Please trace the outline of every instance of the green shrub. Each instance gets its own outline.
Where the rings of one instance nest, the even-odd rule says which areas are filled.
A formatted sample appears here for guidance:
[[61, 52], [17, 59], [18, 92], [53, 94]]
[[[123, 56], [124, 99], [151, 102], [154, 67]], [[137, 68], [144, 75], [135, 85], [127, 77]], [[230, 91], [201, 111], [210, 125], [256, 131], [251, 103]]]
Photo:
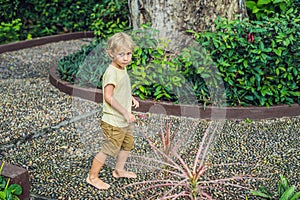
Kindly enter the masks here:
[[[176, 70], [176, 66], [164, 55], [165, 53], [162, 49], [158, 47], [158, 43], [155, 39], [151, 38], [152, 34], [147, 34], [147, 30], [136, 30], [132, 35], [134, 40], [137, 45], [134, 50], [133, 59], [128, 68], [129, 73], [132, 79], [133, 87], [134, 88], [133, 93], [143, 99], [147, 98], [151, 98], [176, 101], [177, 98], [172, 95], [174, 92], [175, 88], [181, 86], [183, 79], [174, 76], [175, 74], [179, 75]], [[111, 62], [106, 53], [106, 46], [101, 39], [97, 39], [88, 46], [84, 46], [80, 51], [65, 57], [59, 61], [58, 66], [59, 75], [64, 80], [85, 87], [95, 87], [100, 88], [102, 87], [101, 78], [106, 68]], [[142, 33], [144, 37], [137, 36]]]
[[[132, 36], [137, 45], [134, 51], [133, 59], [128, 68], [132, 81], [133, 94], [143, 99], [169, 100], [175, 102], [185, 103], [197, 99], [197, 103], [208, 104], [224, 103], [221, 99], [227, 99], [227, 105], [236, 106], [245, 106], [249, 105], [268, 106], [280, 104], [291, 104], [300, 101], [300, 70], [299, 66], [300, 60], [299, 53], [300, 51], [299, 17], [295, 15], [296, 10], [290, 9], [287, 15], [277, 15], [273, 18], [266, 18], [262, 21], [251, 21], [245, 20], [241, 22], [237, 20], [230, 21], [223, 19], [216, 20], [216, 32], [193, 33], [198, 43], [182, 50], [180, 54], [176, 55], [164, 50], [163, 42], [155, 39], [156, 30], [144, 29], [133, 31]], [[86, 56], [96, 45], [88, 47], [89, 51], [83, 50], [75, 55], [69, 55], [68, 59], [60, 61], [59, 70], [64, 80], [75, 81], [78, 70]], [[83, 67], [81, 71], [85, 71], [84, 78], [80, 77], [80, 84], [88, 86], [101, 87], [101, 77], [109, 62], [102, 60], [97, 69], [97, 64]], [[199, 43], [203, 48], [199, 50]], [[100, 56], [104, 57], [104, 50]], [[75, 64], [69, 64], [75, 60]]]
[[208, 104], [219, 105], [223, 105], [225, 97], [224, 86], [223, 82], [222, 77], [217, 68], [215, 63], [211, 57], [207, 49], [201, 47], [201, 44], [197, 43], [186, 48], [182, 50], [180, 54], [174, 58], [173, 62], [177, 63], [179, 70], [183, 75], [185, 79], [188, 84], [185, 84], [186, 88], [183, 89], [186, 91], [186, 97], [194, 94], [198, 102], [205, 106]]
[[22, 24], [20, 19], [15, 19], [17, 20], [14, 20], [10, 23], [1, 22], [0, 27], [0, 44], [7, 43], [15, 41], [17, 41], [19, 38], [20, 31]]
[[262, 21], [251, 21], [245, 20], [241, 22], [238, 20], [228, 21], [224, 19], [220, 19], [216, 21], [216, 32], [194, 33], [195, 37], [203, 47], [209, 51], [212, 58], [216, 64], [223, 77], [227, 95], [228, 105], [249, 105], [270, 106], [276, 104], [291, 104], [295, 102], [299, 103], [300, 89], [300, 34], [298, 30], [300, 30], [300, 17], [294, 14], [297, 12], [291, 9], [284, 15], [277, 15], [273, 18], [266, 18]]
[[[178, 55], [174, 55], [170, 52], [164, 50], [164, 44], [169, 43], [155, 39], [156, 30], [144, 29], [133, 31], [132, 36], [136, 42], [137, 46], [134, 51], [133, 60], [127, 68], [132, 79], [133, 93], [143, 99], [169, 100], [175, 102], [186, 102], [195, 99], [188, 96], [195, 95], [198, 103], [207, 104], [223, 103], [221, 99], [227, 99], [227, 105], [234, 106], [245, 106], [249, 105], [266, 106], [285, 104], [300, 103], [300, 70], [299, 66], [300, 60], [300, 40], [299, 25], [300, 17], [295, 9], [290, 9], [281, 15], [275, 14], [273, 18], [265, 18], [261, 21], [250, 21], [246, 19], [242, 21], [236, 20], [229, 21], [221, 18], [216, 21], [216, 32], [192, 32], [198, 43], [182, 50]], [[101, 87], [101, 76], [110, 61], [105, 59], [104, 51], [98, 51], [102, 61], [93, 61], [91, 65], [83, 64], [85, 58], [98, 44], [94, 43], [80, 51], [61, 60], [59, 64], [59, 69], [62, 79], [72, 82], [76, 82], [83, 86]], [[199, 43], [203, 48], [198, 49]]]
[[[300, 0], [294, 0], [292, 2], [294, 3], [292, 3], [295, 7], [299, 8], [300, 4]], [[299, 10], [298, 11], [299, 13]]]
[[283, 14], [292, 5], [292, 0], [246, 0], [246, 5], [248, 12], [249, 18], [253, 20], [260, 20], [264, 17], [273, 17], [276, 13]]
[[18, 18], [20, 18], [21, 17], [17, 16], [17, 12], [19, 3], [19, 0], [1, 0], [0, 3], [0, 16], [1, 22], [8, 23], [9, 23], [14, 20]]
[[121, 0], [122, 1], [116, 0], [113, 1], [109, 0], [105, 0], [101, 3], [96, 4], [93, 8], [93, 12], [91, 14], [91, 18], [92, 22], [89, 29], [93, 30], [95, 35], [99, 38], [106, 38], [106, 37], [114, 34], [115, 33], [130, 29], [128, 20], [129, 18], [129, 12], [128, 8], [127, 1]]
[[[83, 59], [79, 65], [78, 71], [75, 76], [76, 77], [75, 82], [75, 84], [77, 84], [81, 86], [89, 87], [93, 87], [102, 88], [102, 81], [101, 83], [102, 76], [105, 71], [107, 67], [111, 62], [111, 61], [106, 52], [106, 43], [100, 40], [101, 41], [95, 42], [94, 43], [94, 48], [84, 48], [85, 52], [83, 54], [87, 56]], [[82, 54], [80, 54], [77, 56], [81, 56]]]
[[[45, 36], [68, 32], [83, 31], [87, 30], [94, 31], [97, 36], [103, 38], [116, 32], [122, 31], [129, 28], [129, 11], [127, 5], [127, 1], [123, 0], [116, 0], [112, 1], [106, 0], [96, 1], [82, 0], [74, 1], [70, 0], [60, 1], [56, 0], [52, 1], [42, 0], [24, 0], [26, 1], [16, 0], [11, 1], [5, 0], [0, 2], [0, 16], [3, 23], [7, 26], [11, 26], [12, 22], [21, 19], [21, 24], [20, 29], [17, 33], [10, 32], [11, 38], [6, 37], [1, 38], [1, 43], [5, 43], [13, 41], [22, 40]], [[7, 31], [0, 30], [0, 33], [6, 34]], [[15, 37], [16, 34], [19, 37]]]
[[128, 67], [131, 78], [133, 90], [133, 94], [143, 99], [147, 98], [150, 99], [175, 101], [178, 99], [175, 94], [177, 88], [182, 86], [183, 80], [177, 72], [177, 66], [171, 62], [171, 59], [167, 56], [167, 52], [163, 50], [161, 46], [163, 42], [156, 39], [158, 31], [151, 29], [145, 24], [142, 29], [134, 30], [132, 34], [133, 39], [137, 45], [134, 51], [133, 58], [131, 63]]
[[20, 1], [18, 8], [17, 16], [20, 16], [24, 25], [22, 28], [24, 33], [23, 38], [26, 39], [29, 37], [37, 37], [50, 35], [65, 32], [69, 32], [87, 30], [91, 22], [90, 16], [92, 11], [92, 9], [96, 2], [87, 0], [73, 1], [68, 0], [64, 1], [60, 1], [56, 0], [55, 1], [39, 0], [31, 0], [29, 1]]
[[218, 94], [221, 92], [210, 90], [212, 85], [220, 84], [221, 78], [217, 76], [213, 73], [215, 65], [208, 55], [203, 53], [198, 43], [192, 43], [186, 48], [185, 48], [177, 55], [164, 49], [168, 49], [169, 41], [162, 40], [158, 38], [158, 31], [151, 29], [145, 24], [142, 29], [136, 30], [133, 31], [132, 36], [138, 46], [135, 49], [132, 62], [128, 67], [132, 82], [133, 94], [143, 99], [167, 100], [177, 103], [187, 103], [192, 104], [196, 103], [209, 104], [216, 103], [213, 94]]
[[101, 87], [101, 83], [96, 82], [92, 81], [94, 79], [90, 77], [87, 77], [86, 73], [82, 73], [83, 70], [82, 65], [89, 67], [86, 69], [90, 69], [89, 74], [93, 73], [95, 71], [94, 70], [90, 68], [91, 67], [95, 65], [90, 66], [86, 65], [85, 65], [85, 61], [88, 60], [87, 58], [90, 53], [96, 48], [100, 41], [96, 40], [92, 42], [91, 41], [90, 45], [85, 45], [82, 47], [80, 51], [74, 53], [64, 57], [58, 62], [58, 71], [61, 78], [61, 79], [71, 83], [75, 83], [81, 86], [90, 87], [88, 86], [97, 87], [97, 86]]
[[[209, 92], [212, 85], [219, 84], [220, 80], [215, 77], [211, 67], [214, 63], [207, 54], [203, 54], [199, 52], [199, 44], [185, 49], [177, 56], [163, 49], [167, 42], [158, 40], [156, 36], [157, 30], [150, 29], [145, 25], [143, 29], [134, 30], [131, 35], [137, 45], [134, 50], [132, 62], [127, 67], [132, 82], [133, 94], [143, 99], [167, 100], [179, 103], [196, 103], [211, 104], [213, 100]], [[102, 87], [101, 79], [104, 72], [110, 61], [105, 54], [105, 44], [93, 42], [87, 47], [82, 48], [80, 52], [68, 56], [59, 61], [58, 70], [62, 79], [85, 87]], [[196, 62], [202, 59], [202, 63]]]
[[[149, 99], [164, 100], [175, 101], [178, 99], [176, 91], [181, 87], [184, 81], [178, 72], [175, 64], [170, 61], [163, 50], [159, 48], [143, 48], [139, 46], [135, 48], [134, 57], [134, 61], [131, 65], [130, 75], [133, 83], [133, 94], [140, 97], [142, 99], [148, 98]], [[140, 64], [144, 62], [144, 58], [147, 59], [145, 64]]]
[[[14, 41], [21, 40], [50, 35], [57, 34], [64, 32], [68, 32], [88, 30], [90, 24], [92, 23], [90, 15], [96, 2], [87, 0], [73, 1], [69, 0], [63, 1], [53, 0], [55, 1], [39, 0], [27, 0], [23, 1], [17, 0], [9, 1], [5, 0], [0, 3], [0, 16], [4, 23], [9, 23], [17, 19], [21, 19], [21, 25], [18, 38], [14, 38]], [[10, 40], [1, 43], [10, 42]]]

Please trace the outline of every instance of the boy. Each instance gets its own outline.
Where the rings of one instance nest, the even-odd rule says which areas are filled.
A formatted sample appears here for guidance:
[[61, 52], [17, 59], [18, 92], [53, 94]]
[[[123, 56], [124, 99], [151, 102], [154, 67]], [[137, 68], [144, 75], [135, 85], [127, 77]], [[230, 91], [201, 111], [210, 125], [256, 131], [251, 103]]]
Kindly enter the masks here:
[[107, 189], [111, 186], [98, 178], [98, 174], [106, 161], [107, 156], [117, 156], [116, 165], [112, 175], [116, 178], [124, 177], [127, 178], [136, 178], [137, 176], [135, 173], [126, 171], [124, 169], [125, 163], [129, 155], [129, 153], [134, 147], [132, 123], [136, 121], [135, 117], [131, 113], [131, 107], [138, 108], [140, 103], [132, 96], [131, 91], [130, 79], [127, 73], [126, 67], [130, 62], [132, 58], [132, 53], [134, 49], [134, 43], [131, 38], [131, 37], [124, 33], [117, 33], [108, 40], [108, 49], [107, 51], [112, 61], [104, 73], [102, 82], [103, 96], [103, 113], [101, 125], [103, 136], [103, 142], [101, 150], [94, 158], [89, 174], [86, 180], [86, 182], [99, 189]]

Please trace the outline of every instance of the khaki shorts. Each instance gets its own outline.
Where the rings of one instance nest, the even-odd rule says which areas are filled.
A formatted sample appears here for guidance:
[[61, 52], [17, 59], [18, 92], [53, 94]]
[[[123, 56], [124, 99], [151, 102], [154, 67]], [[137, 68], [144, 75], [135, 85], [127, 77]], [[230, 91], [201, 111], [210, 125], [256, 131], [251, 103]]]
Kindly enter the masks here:
[[106, 154], [112, 156], [117, 156], [120, 150], [129, 151], [130, 151], [134, 148], [134, 144], [132, 126], [130, 125], [127, 127], [123, 127], [121, 128], [113, 126], [105, 122], [101, 121], [101, 126], [103, 135], [103, 139], [101, 151]]

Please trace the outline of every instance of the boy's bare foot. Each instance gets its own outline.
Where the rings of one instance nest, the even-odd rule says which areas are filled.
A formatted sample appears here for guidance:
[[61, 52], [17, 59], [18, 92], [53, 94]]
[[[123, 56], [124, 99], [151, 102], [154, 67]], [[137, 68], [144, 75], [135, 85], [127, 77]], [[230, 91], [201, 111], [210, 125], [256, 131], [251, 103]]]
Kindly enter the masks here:
[[110, 186], [110, 185], [104, 182], [97, 177], [98, 178], [92, 179], [88, 176], [86, 179], [86, 182], [90, 184], [100, 190], [107, 190]]
[[113, 177], [118, 178], [137, 178], [137, 175], [133, 172], [131, 172], [123, 170], [114, 170], [113, 173]]

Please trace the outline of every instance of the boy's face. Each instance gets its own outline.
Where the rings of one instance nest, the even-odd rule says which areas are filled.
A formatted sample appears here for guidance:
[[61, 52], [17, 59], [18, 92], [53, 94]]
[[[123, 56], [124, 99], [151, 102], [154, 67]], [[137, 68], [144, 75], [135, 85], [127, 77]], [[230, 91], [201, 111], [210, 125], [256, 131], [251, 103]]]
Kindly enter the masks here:
[[114, 52], [112, 56], [113, 57], [112, 64], [116, 67], [123, 69], [125, 69], [127, 65], [131, 62], [132, 56], [132, 51], [130, 50], [119, 50], [121, 51]]

